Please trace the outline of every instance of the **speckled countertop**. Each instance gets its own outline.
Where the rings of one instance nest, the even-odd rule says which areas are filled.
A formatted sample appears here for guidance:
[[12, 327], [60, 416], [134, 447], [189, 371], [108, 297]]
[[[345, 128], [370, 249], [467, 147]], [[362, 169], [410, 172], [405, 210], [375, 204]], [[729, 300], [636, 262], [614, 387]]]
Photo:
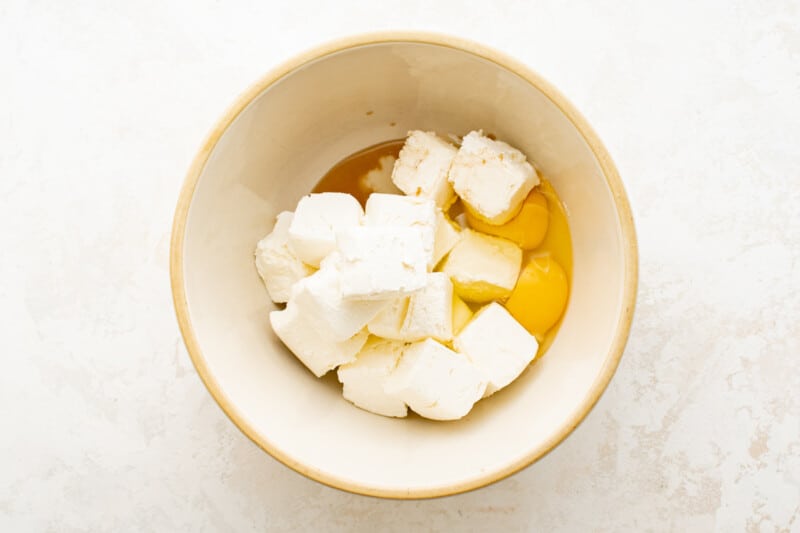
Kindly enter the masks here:
[[[12, 0], [0, 3], [0, 340], [0, 417], [0, 531], [342, 531], [346, 530], [601, 531], [800, 531], [800, 5], [797, 1], [741, 2], [489, 2], [485, 1], [327, 2], [27, 2]], [[385, 28], [434, 29], [475, 39], [515, 55], [556, 84], [587, 116], [607, 145], [626, 184], [636, 219], [641, 257], [639, 302], [627, 351], [606, 395], [575, 433], [539, 463], [494, 486], [456, 497], [418, 502], [383, 501], [338, 492], [301, 477], [262, 453], [229, 422], [200, 383], [180, 339], [171, 305], [167, 261], [171, 217], [183, 175], [206, 132], [236, 94], [274, 64], [309, 46], [343, 34]]]

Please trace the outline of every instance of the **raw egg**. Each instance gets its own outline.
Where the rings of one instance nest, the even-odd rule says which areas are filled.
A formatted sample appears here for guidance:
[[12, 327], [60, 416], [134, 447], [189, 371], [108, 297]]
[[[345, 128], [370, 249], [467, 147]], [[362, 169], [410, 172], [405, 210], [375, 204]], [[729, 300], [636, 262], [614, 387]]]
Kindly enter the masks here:
[[532, 257], [522, 269], [516, 285], [505, 304], [508, 311], [531, 333], [541, 340], [546, 332], [557, 322], [563, 313], [566, 306], [568, 295], [568, 283], [566, 274], [562, 267], [549, 255]]
[[548, 229], [549, 215], [546, 197], [536, 188], [526, 197], [518, 214], [508, 222], [498, 226], [489, 224], [475, 216], [468, 208], [466, 212], [467, 222], [473, 228], [481, 232], [501, 237], [516, 243], [524, 250], [530, 250], [535, 248], [542, 242]]

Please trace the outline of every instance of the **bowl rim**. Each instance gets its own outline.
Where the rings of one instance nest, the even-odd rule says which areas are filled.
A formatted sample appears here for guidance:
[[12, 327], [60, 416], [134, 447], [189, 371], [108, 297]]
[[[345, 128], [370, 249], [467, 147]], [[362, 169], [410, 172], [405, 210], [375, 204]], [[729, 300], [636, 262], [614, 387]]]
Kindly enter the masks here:
[[[457, 494], [480, 488], [506, 478], [539, 460], [555, 448], [582, 422], [598, 401], [616, 371], [629, 335], [635, 307], [638, 282], [638, 249], [632, 213], [625, 190], [613, 161], [597, 135], [583, 116], [556, 88], [524, 64], [484, 45], [461, 38], [434, 32], [416, 31], [381, 31], [352, 35], [327, 42], [300, 53], [269, 71], [242, 93], [214, 125], [192, 162], [180, 192], [174, 216], [170, 244], [170, 276], [173, 301], [179, 327], [190, 358], [206, 388], [229, 419], [254, 443], [280, 462], [304, 476], [331, 487], [358, 494], [382, 498], [405, 499], [434, 498]], [[395, 42], [437, 45], [470, 53], [516, 74], [542, 92], [570, 121], [588, 145], [598, 162], [612, 194], [617, 214], [621, 223], [625, 270], [623, 305], [612, 342], [604, 364], [578, 408], [547, 440], [521, 458], [501, 468], [455, 484], [414, 489], [374, 487], [323, 472], [301, 463], [273, 445], [250, 425], [223, 391], [209, 370], [199, 345], [190, 319], [186, 296], [183, 262], [184, 240], [187, 216], [198, 180], [219, 140], [242, 111], [265, 90], [285, 76], [308, 63], [341, 51], [369, 45]]]

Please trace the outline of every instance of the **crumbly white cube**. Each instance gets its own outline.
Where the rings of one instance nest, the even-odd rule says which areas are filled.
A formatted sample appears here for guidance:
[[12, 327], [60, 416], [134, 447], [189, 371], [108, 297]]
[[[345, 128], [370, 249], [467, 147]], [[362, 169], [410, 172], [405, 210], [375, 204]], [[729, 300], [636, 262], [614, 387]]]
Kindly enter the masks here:
[[367, 200], [365, 208], [365, 225], [419, 226], [431, 228], [435, 227], [437, 208], [431, 199], [422, 197], [416, 197], [393, 194], [372, 193]]
[[462, 418], [483, 395], [486, 385], [483, 375], [466, 357], [453, 351], [432, 339], [407, 345], [397, 367], [385, 384], [385, 388], [388, 393], [398, 395], [414, 411], [424, 417], [436, 420], [453, 420]]
[[453, 334], [457, 335], [471, 319], [473, 315], [473, 313], [469, 306], [456, 294], [453, 294], [452, 311], [452, 324]]
[[485, 392], [486, 397], [506, 386], [519, 376], [535, 357], [538, 349], [538, 341], [501, 305], [494, 301], [477, 312], [474, 317], [454, 339], [453, 344], [455, 350], [469, 358], [483, 373], [488, 383]]
[[428, 266], [431, 260], [432, 251], [426, 247], [424, 231], [419, 228], [394, 226], [362, 226], [343, 229], [337, 232], [337, 250], [340, 256], [341, 282], [341, 290], [344, 298], [360, 300], [386, 300], [401, 297], [419, 289], [425, 285]]
[[360, 178], [361, 183], [365, 188], [374, 193], [402, 194], [402, 191], [395, 186], [391, 178], [396, 158], [391, 155], [386, 155], [379, 158], [377, 167], [370, 170]]
[[372, 193], [366, 201], [364, 224], [370, 226], [393, 226], [417, 228], [421, 231], [426, 251], [431, 257], [429, 267], [434, 267], [434, 247], [437, 225], [437, 209], [433, 201], [429, 198], [377, 193]]
[[343, 384], [343, 397], [360, 408], [380, 415], [392, 417], [404, 417], [408, 414], [406, 404], [398, 394], [386, 391], [384, 386], [387, 380], [396, 367], [405, 346], [403, 342], [382, 339], [371, 336], [353, 361], [339, 367], [337, 372], [339, 381]]
[[451, 204], [454, 198], [453, 188], [448, 179], [448, 173], [458, 150], [454, 146], [440, 138], [434, 132], [425, 132], [417, 130], [409, 132], [408, 137], [400, 153], [393, 170], [392, 179], [396, 186], [409, 196], [421, 196], [433, 199], [437, 206], [445, 208]]
[[293, 219], [289, 227], [289, 241], [296, 256], [305, 263], [315, 267], [319, 266], [321, 262], [336, 246], [336, 230], [360, 225], [363, 215], [363, 211], [358, 201], [350, 194], [325, 192], [306, 195], [300, 200], [296, 208]]
[[525, 155], [515, 148], [501, 141], [493, 140], [485, 136], [479, 131], [473, 131], [465, 136], [449, 171], [449, 179], [455, 191], [470, 211], [490, 224], [501, 225], [507, 222], [517, 214], [526, 196], [540, 180], [533, 166], [527, 162]]
[[301, 280], [294, 286], [291, 301], [306, 320], [337, 343], [348, 339], [364, 328], [382, 309], [387, 303], [382, 301], [371, 301], [349, 300], [343, 298], [341, 287], [341, 274], [338, 268], [338, 262], [333, 254], [322, 263], [320, 270], [308, 277]]
[[447, 257], [441, 269], [450, 276], [457, 294], [464, 300], [481, 303], [508, 297], [516, 284], [521, 266], [522, 258], [522, 249], [510, 241], [471, 230], [464, 230], [460, 238]]
[[390, 301], [367, 326], [368, 331], [373, 335], [387, 339], [402, 340], [403, 338], [401, 331], [406, 315], [409, 303], [410, 297], [401, 297]]
[[453, 248], [460, 238], [461, 229], [453, 222], [439, 209], [436, 214], [436, 225], [433, 260], [434, 265], [438, 264], [444, 257]]
[[340, 365], [353, 361], [367, 340], [369, 334], [364, 330], [360, 331], [353, 336], [343, 341], [337, 341], [327, 336], [312, 322], [300, 312], [291, 300], [285, 309], [270, 312], [269, 318], [274, 332], [294, 355], [317, 377], [321, 377], [329, 371]]
[[407, 312], [400, 333], [402, 339], [409, 342], [422, 340], [429, 337], [442, 342], [451, 341], [453, 334], [452, 314], [453, 296], [453, 286], [447, 274], [439, 272], [428, 274], [426, 286], [410, 295]]
[[276, 221], [272, 231], [257, 243], [255, 251], [255, 262], [257, 270], [265, 285], [272, 302], [281, 303], [287, 302], [291, 295], [291, 288], [299, 280], [310, 275], [314, 272], [313, 268], [303, 263], [294, 253], [289, 244], [288, 229], [293, 218], [293, 212], [284, 211], [277, 215]]

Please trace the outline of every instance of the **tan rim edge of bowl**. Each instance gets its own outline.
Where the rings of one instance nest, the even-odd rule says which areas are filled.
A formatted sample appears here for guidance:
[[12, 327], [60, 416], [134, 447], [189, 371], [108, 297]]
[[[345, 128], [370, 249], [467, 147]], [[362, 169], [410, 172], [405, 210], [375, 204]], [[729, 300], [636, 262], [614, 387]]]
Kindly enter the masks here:
[[[434, 33], [421, 32], [388, 31], [346, 37], [317, 47], [291, 59], [268, 73], [241, 94], [212, 129], [192, 163], [180, 193], [174, 217], [170, 247], [170, 274], [173, 300], [179, 326], [190, 357], [205, 386], [228, 417], [248, 438], [277, 460], [301, 474], [331, 487], [368, 496], [403, 499], [433, 498], [457, 494], [482, 487], [508, 477], [533, 463], [551, 451], [576, 428], [596, 404], [617, 368], [628, 338], [634, 311], [638, 279], [638, 253], [632, 214], [624, 188], [614, 164], [600, 140], [583, 116], [551, 85], [523, 64], [503, 54], [467, 40]], [[626, 271], [624, 285], [623, 308], [606, 362], [580, 406], [554, 436], [522, 458], [497, 471], [482, 475], [458, 484], [412, 490], [385, 489], [366, 486], [316, 470], [298, 462], [257, 433], [226, 396], [208, 369], [195, 335], [188, 311], [184, 282], [183, 253], [186, 219], [196, 184], [214, 147], [230, 125], [253, 99], [279, 79], [308, 62], [353, 47], [387, 42], [409, 42], [438, 45], [465, 51], [490, 61], [517, 74], [545, 94], [575, 126], [589, 146], [599, 163], [613, 195], [622, 229]]]

